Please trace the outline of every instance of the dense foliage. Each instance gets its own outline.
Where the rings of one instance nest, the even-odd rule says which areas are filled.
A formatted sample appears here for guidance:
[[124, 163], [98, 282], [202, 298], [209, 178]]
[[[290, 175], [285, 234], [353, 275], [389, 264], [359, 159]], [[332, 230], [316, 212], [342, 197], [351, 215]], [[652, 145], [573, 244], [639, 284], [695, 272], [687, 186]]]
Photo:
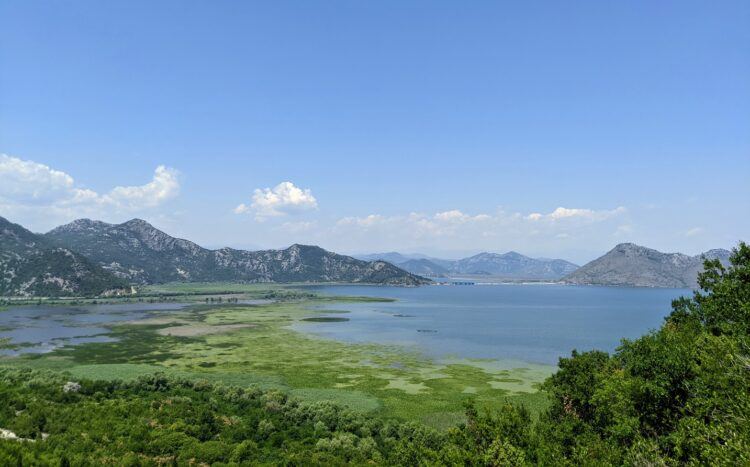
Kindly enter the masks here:
[[700, 279], [701, 293], [673, 302], [673, 310], [662, 327], [634, 341], [625, 341], [614, 355], [596, 351], [577, 353], [560, 361], [560, 370], [543, 385], [553, 403], [536, 421], [524, 407], [509, 405], [494, 413], [481, 413], [468, 405], [466, 423], [443, 434], [416, 424], [384, 420], [352, 412], [328, 403], [300, 404], [278, 392], [216, 387], [203, 383], [150, 376], [131, 383], [82, 381], [80, 389], [65, 391], [65, 377], [28, 370], [0, 370], [0, 426], [35, 441], [0, 440], [0, 465], [91, 465], [105, 463], [139, 465], [204, 463], [209, 464], [244, 464], [329, 465], [370, 463], [392, 465], [672, 465], [684, 464], [749, 465], [750, 453], [750, 248], [743, 243], [732, 253], [730, 268], [709, 260]]
[[[425, 445], [428, 450], [437, 450], [442, 436], [420, 425], [385, 421], [355, 413], [329, 403], [299, 404], [279, 392], [216, 387], [206, 383], [152, 376], [131, 383], [82, 381], [76, 391], [65, 391], [66, 379], [59, 375], [29, 370], [0, 370], [0, 425], [28, 441], [0, 441], [0, 465], [58, 465], [60, 458], [73, 465], [112, 463], [131, 465], [170, 464], [174, 462], [297, 464], [314, 463], [324, 465], [387, 461], [406, 462], [403, 452], [411, 452], [413, 445]], [[43, 433], [50, 435], [42, 441]]]

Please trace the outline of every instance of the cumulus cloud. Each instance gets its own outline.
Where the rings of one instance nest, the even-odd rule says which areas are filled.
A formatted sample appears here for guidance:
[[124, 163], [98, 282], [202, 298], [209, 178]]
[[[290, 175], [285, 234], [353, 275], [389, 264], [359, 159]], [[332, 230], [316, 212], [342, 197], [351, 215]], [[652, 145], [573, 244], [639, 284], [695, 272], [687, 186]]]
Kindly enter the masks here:
[[538, 249], [539, 244], [558, 246], [586, 238], [608, 238], [616, 227], [615, 222], [627, 212], [623, 207], [605, 210], [560, 207], [547, 214], [537, 213], [525, 214], [498, 209], [495, 213], [470, 214], [459, 210], [442, 211], [430, 214], [412, 212], [405, 215], [388, 216], [373, 214], [361, 217], [348, 217], [340, 219], [324, 238], [344, 243], [352, 250], [365, 250], [364, 245], [371, 245], [368, 249], [387, 249], [432, 247], [443, 249], [459, 248], [498, 250], [518, 249], [527, 250]]
[[143, 185], [133, 186], [116, 186], [104, 194], [79, 186], [71, 175], [38, 162], [22, 159], [4, 154], [0, 154], [0, 207], [6, 212], [19, 215], [33, 211], [51, 218], [60, 218], [85, 215], [96, 216], [103, 213], [120, 212], [133, 212], [158, 206], [164, 202], [177, 196], [180, 188], [178, 172], [174, 169], [163, 166], [158, 166], [151, 181]]
[[532, 221], [557, 221], [569, 219], [603, 220], [623, 213], [627, 210], [623, 207], [618, 207], [611, 210], [596, 210], [580, 208], [571, 208], [559, 207], [550, 213], [546, 214], [536, 213], [532, 213], [526, 216], [526, 219]]
[[172, 198], [178, 195], [180, 188], [178, 178], [178, 174], [176, 170], [161, 165], [156, 168], [152, 181], [144, 185], [138, 186], [120, 186], [116, 187], [108, 194], [104, 196], [110, 199], [114, 204], [127, 207], [131, 209], [139, 209], [143, 207], [155, 207]]
[[233, 211], [238, 214], [254, 213], [257, 220], [261, 221], [269, 217], [277, 217], [298, 212], [317, 209], [318, 204], [310, 189], [303, 189], [299, 188], [289, 181], [285, 181], [272, 188], [256, 189], [252, 197], [252, 202], [249, 206], [243, 203], [237, 206]]

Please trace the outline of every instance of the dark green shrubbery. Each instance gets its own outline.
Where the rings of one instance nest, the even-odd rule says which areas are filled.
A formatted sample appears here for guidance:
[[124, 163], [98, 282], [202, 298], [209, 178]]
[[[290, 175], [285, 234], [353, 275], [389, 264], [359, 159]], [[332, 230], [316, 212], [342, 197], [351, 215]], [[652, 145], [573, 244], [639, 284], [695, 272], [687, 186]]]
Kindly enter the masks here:
[[509, 405], [494, 413], [481, 413], [468, 405], [466, 423], [443, 434], [416, 424], [390, 421], [360, 414], [329, 403], [301, 404], [276, 391], [217, 387], [207, 383], [151, 376], [129, 383], [120, 382], [82, 381], [79, 391], [62, 391], [66, 380], [63, 375], [29, 370], [0, 370], [0, 426], [35, 441], [0, 441], [0, 465], [96, 465], [104, 463], [127, 465], [192, 464], [340, 465], [345, 464], [421, 465], [677, 465], [681, 464], [750, 465], [750, 247], [742, 243], [734, 252], [727, 270], [718, 261], [708, 262], [699, 282], [703, 290], [692, 298], [675, 300], [672, 313], [661, 328], [636, 340], [624, 342], [614, 355], [598, 352], [575, 353], [560, 361], [560, 370], [543, 385], [552, 400], [551, 408], [534, 421], [525, 408]]
[[[330, 464], [384, 462], [388, 459], [397, 462], [416, 442], [423, 443], [427, 450], [437, 450], [445, 436], [422, 426], [386, 421], [356, 413], [330, 403], [300, 404], [277, 391], [216, 387], [208, 383], [151, 376], [127, 383], [121, 382], [82, 381], [78, 392], [63, 392], [66, 379], [63, 375], [32, 370], [2, 369], [0, 373], [0, 426], [36, 442], [0, 441], [0, 465], [17, 465], [56, 464], [64, 457], [73, 465], [97, 464], [105, 462], [143, 464], [204, 462], [209, 463]], [[50, 436], [42, 441], [43, 433]]]

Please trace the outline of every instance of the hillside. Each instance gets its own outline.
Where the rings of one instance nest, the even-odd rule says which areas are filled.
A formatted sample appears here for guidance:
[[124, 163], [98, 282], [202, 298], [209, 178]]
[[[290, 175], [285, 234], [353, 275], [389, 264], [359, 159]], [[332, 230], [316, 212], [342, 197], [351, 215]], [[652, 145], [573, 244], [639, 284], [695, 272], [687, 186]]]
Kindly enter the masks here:
[[347, 282], [401, 285], [419, 285], [429, 282], [384, 261], [364, 261], [330, 252], [316, 246], [296, 245], [280, 250], [247, 251], [228, 248], [209, 250], [187, 240], [172, 237], [142, 220], [136, 219], [117, 225], [82, 219], [49, 231], [45, 237], [56, 244], [75, 250], [119, 277], [142, 284], [176, 281], [225, 281], [272, 282]]
[[722, 249], [711, 250], [700, 255], [692, 256], [679, 253], [663, 253], [656, 250], [629, 243], [624, 243], [616, 246], [606, 254], [586, 264], [576, 271], [563, 278], [563, 282], [571, 284], [594, 285], [661, 287], [688, 288], [697, 288], [697, 276], [703, 269], [703, 258], [718, 259], [727, 265], [730, 252]]
[[0, 217], [0, 296], [90, 296], [121, 289], [127, 286], [126, 282], [105, 271], [82, 256], [68, 249], [55, 246], [43, 237], [35, 234], [20, 226]]
[[571, 272], [576, 270], [578, 266], [565, 260], [555, 259], [537, 259], [528, 257], [515, 252], [509, 252], [504, 254], [488, 253], [481, 253], [474, 256], [456, 261], [451, 268], [451, 272], [459, 274], [486, 274], [511, 279], [556, 280]]
[[399, 267], [411, 273], [424, 276], [445, 276], [449, 271], [445, 268], [427, 259], [411, 259], [398, 264]]
[[404, 263], [410, 260], [415, 258], [410, 255], [406, 255], [396, 252], [388, 252], [384, 253], [379, 253], [359, 255], [354, 255], [355, 258], [366, 261], [385, 261], [395, 265]]

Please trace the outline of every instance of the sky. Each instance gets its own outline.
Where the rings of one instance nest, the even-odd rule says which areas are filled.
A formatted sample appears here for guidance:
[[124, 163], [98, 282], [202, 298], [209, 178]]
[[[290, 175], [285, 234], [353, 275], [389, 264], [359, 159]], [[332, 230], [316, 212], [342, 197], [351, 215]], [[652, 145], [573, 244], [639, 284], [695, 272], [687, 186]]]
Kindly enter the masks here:
[[40, 233], [82, 216], [117, 223], [139, 216], [172, 235], [190, 239], [206, 247], [275, 248], [303, 242], [347, 254], [393, 251], [454, 258], [484, 251], [516, 251], [532, 256], [556, 257], [584, 263], [622, 242], [633, 242], [664, 251], [693, 254], [750, 239], [750, 1], [517, 2], [399, 1], [20, 1], [0, 0], [0, 215]]

